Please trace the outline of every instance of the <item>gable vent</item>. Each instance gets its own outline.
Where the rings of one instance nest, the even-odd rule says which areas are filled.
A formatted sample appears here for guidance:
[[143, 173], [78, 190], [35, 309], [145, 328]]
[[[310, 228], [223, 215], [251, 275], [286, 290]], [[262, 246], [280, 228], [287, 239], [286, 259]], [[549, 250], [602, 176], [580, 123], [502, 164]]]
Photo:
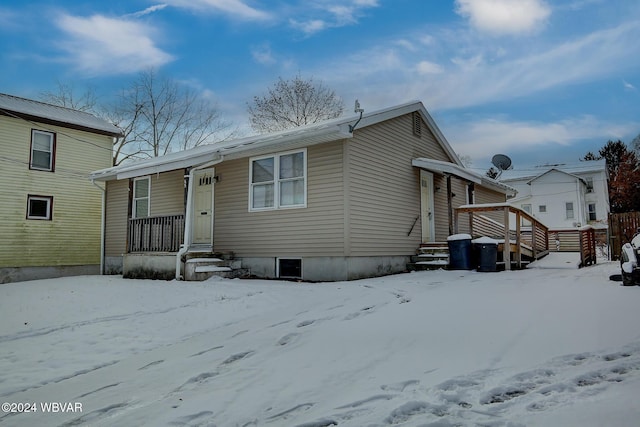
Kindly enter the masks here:
[[419, 137], [421, 136], [422, 126], [422, 121], [419, 113], [417, 112], [413, 112], [412, 117], [413, 130], [413, 134]]

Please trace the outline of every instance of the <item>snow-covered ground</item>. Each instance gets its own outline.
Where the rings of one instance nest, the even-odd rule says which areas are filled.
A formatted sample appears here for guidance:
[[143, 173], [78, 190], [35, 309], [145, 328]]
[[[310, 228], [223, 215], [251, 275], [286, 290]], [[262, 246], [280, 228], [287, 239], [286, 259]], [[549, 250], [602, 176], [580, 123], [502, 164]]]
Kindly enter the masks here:
[[[111, 276], [88, 276], [0, 285], [0, 402], [37, 403], [38, 413], [0, 413], [0, 426], [331, 426], [637, 426], [640, 422], [640, 287], [624, 287], [608, 278], [619, 271], [618, 263], [603, 263], [578, 270], [573, 261], [552, 256], [524, 271], [501, 272], [449, 271], [419, 272], [351, 282], [312, 284], [274, 281], [214, 279], [199, 283], [126, 280]], [[82, 412], [43, 413], [40, 403], [69, 402]]]

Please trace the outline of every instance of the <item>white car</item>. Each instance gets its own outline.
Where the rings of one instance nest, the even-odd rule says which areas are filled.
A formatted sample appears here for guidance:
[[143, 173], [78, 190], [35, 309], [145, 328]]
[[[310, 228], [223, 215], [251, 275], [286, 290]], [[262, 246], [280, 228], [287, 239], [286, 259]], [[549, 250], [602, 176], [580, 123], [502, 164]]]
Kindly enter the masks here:
[[640, 267], [639, 263], [640, 257], [640, 232], [635, 234], [630, 243], [626, 243], [622, 246], [621, 259], [622, 281], [624, 286], [640, 285]]

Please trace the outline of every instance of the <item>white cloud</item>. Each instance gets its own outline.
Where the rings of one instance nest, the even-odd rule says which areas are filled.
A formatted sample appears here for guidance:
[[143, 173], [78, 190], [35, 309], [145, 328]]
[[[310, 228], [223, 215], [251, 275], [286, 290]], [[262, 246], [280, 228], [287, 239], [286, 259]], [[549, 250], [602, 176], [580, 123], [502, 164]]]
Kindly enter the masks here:
[[136, 18], [150, 14], [163, 9], [167, 7], [169, 5], [165, 4], [160, 4], [152, 6], [151, 6], [141, 11], [136, 12], [128, 15], [123, 16], [125, 17], [131, 17]]
[[254, 8], [246, 4], [246, 2], [241, 0], [166, 0], [167, 4], [176, 7], [188, 9], [200, 12], [221, 12], [234, 17], [244, 20], [263, 20], [270, 19], [271, 15], [267, 12]]
[[498, 152], [514, 153], [529, 152], [536, 148], [549, 152], [555, 148], [566, 147], [587, 139], [620, 139], [636, 131], [640, 123], [618, 123], [604, 122], [592, 116], [583, 116], [578, 118], [574, 118], [548, 123], [525, 121], [510, 121], [504, 118], [480, 120], [466, 123], [457, 123], [447, 131], [447, 137], [456, 150], [477, 159], [485, 159]]
[[480, 31], [498, 35], [527, 33], [538, 29], [546, 20], [552, 11], [543, 0], [456, 0], [456, 12], [463, 17], [468, 18], [472, 26]]
[[263, 44], [263, 45], [252, 48], [251, 52], [252, 56], [256, 62], [265, 65], [270, 65], [275, 63], [276, 61], [273, 55], [271, 48], [269, 44]]
[[602, 30], [548, 49], [540, 46], [538, 53], [525, 53], [518, 57], [509, 56], [497, 57], [495, 61], [485, 62], [479, 54], [467, 60], [458, 58], [453, 60], [458, 69], [447, 69], [438, 80], [432, 81], [430, 85], [410, 88], [409, 90], [420, 93], [421, 97], [439, 108], [451, 108], [464, 107], [505, 100], [527, 95], [563, 85], [590, 82], [629, 69], [633, 69], [640, 64], [640, 47], [636, 42], [640, 37], [640, 22], [629, 22], [612, 29]]
[[637, 90], [635, 86], [625, 80], [623, 80], [623, 85], [626, 90], [631, 91], [635, 91]]
[[417, 64], [416, 69], [417, 72], [422, 75], [427, 74], [438, 74], [444, 71], [443, 67], [438, 64], [432, 62], [426, 61], [422, 61]]
[[303, 32], [307, 35], [311, 35], [329, 28], [335, 28], [344, 26], [357, 24], [361, 16], [364, 9], [378, 7], [380, 3], [376, 0], [350, 0], [337, 4], [333, 1], [319, 1], [311, 4], [309, 9], [308, 3], [304, 1], [303, 15], [318, 15], [311, 18], [301, 19], [290, 19], [289, 22], [292, 27]]
[[318, 19], [305, 21], [298, 21], [290, 18], [290, 25], [294, 28], [301, 31], [307, 35], [310, 35], [323, 30], [328, 26], [326, 22], [322, 20]]
[[60, 15], [55, 21], [59, 28], [65, 32], [68, 37], [59, 43], [61, 48], [69, 54], [65, 61], [71, 62], [75, 67], [85, 73], [92, 75], [103, 75], [127, 73], [134, 72], [152, 67], [158, 67], [172, 60], [172, 56], [158, 48], [153, 41], [154, 30], [145, 24], [125, 19], [111, 18], [100, 15], [96, 15], [89, 17], [79, 17], [68, 15]]

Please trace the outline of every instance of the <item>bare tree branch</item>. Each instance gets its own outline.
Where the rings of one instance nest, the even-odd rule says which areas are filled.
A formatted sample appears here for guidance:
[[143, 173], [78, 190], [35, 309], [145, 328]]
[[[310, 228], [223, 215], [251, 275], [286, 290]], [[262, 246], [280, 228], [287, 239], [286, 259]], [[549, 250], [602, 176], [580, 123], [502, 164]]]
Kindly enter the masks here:
[[344, 105], [342, 99], [332, 90], [326, 87], [321, 82], [315, 83], [312, 78], [305, 80], [299, 74], [291, 80], [284, 80], [280, 78], [272, 87], [267, 90], [267, 94], [262, 96], [254, 96], [252, 104], [247, 104], [247, 110], [250, 116], [250, 125], [256, 131], [262, 133], [277, 131], [319, 122], [325, 120], [339, 117], [343, 113]]

